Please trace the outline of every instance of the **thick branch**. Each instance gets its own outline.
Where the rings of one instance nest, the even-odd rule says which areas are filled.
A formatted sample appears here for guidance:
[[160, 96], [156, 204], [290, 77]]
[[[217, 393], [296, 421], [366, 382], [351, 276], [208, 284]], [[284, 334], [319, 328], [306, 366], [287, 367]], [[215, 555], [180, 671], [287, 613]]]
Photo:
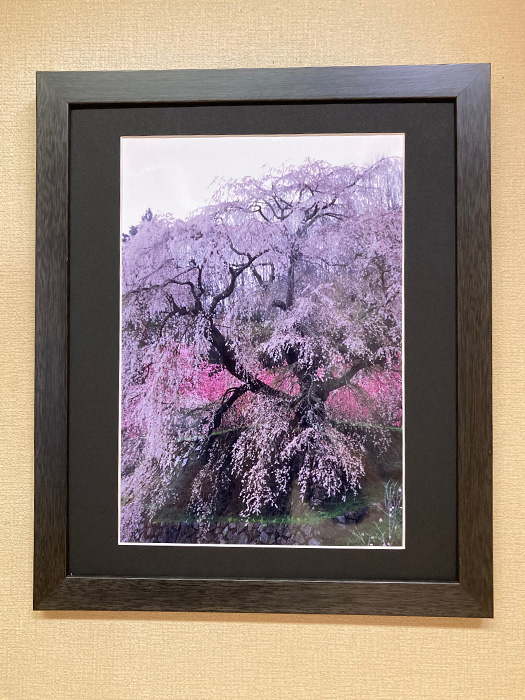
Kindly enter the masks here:
[[295, 272], [296, 254], [294, 250], [290, 257], [290, 262], [288, 272], [286, 299], [286, 309], [290, 309], [292, 305], [294, 300], [295, 282]]
[[219, 356], [221, 363], [228, 372], [245, 384], [248, 390], [255, 393], [260, 392], [272, 397], [286, 400], [290, 400], [291, 396], [284, 392], [273, 388], [245, 369], [228, 346], [227, 339], [212, 321], [210, 324], [209, 339]]
[[212, 300], [210, 307], [209, 313], [213, 314], [219, 303], [229, 297], [235, 290], [236, 281], [241, 274], [252, 265], [254, 261], [269, 251], [266, 250], [254, 256], [247, 253], [241, 255], [245, 255], [248, 259], [247, 262], [241, 264], [236, 267], [230, 265], [229, 267], [230, 281], [226, 288], [215, 296]]
[[216, 430], [220, 427], [224, 414], [230, 409], [237, 400], [249, 390], [248, 385], [245, 384], [228, 390], [222, 398], [221, 404], [214, 414], [212, 425], [212, 430]]
[[384, 366], [384, 359], [372, 360], [364, 360], [364, 359], [354, 363], [351, 368], [342, 375], [343, 376], [333, 378], [317, 383], [315, 393], [322, 398], [323, 401], [327, 399], [330, 393], [348, 384], [359, 371], [374, 366]]
[[[121, 297], [125, 303], [130, 297], [166, 289], [170, 285], [186, 286], [189, 287], [191, 294], [195, 301], [195, 305], [192, 310], [185, 307], [177, 307], [183, 310], [180, 315], [185, 315], [189, 313], [196, 314], [202, 310], [202, 305], [200, 299], [202, 292], [197, 292], [194, 283], [189, 280], [181, 280], [177, 278], [170, 278], [161, 283], [145, 287], [140, 287], [128, 291]], [[202, 281], [202, 271], [197, 267], [184, 271], [185, 274], [199, 269], [198, 282], [200, 288]]]

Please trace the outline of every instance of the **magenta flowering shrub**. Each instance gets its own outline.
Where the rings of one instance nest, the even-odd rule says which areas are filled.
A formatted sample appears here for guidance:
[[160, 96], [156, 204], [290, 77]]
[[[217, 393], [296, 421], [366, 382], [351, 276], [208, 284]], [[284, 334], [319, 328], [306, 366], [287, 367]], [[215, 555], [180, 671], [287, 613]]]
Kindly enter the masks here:
[[[365, 470], [365, 451], [386, 449], [390, 426], [402, 426], [401, 346], [402, 337], [402, 162], [395, 158], [384, 158], [368, 168], [338, 167], [317, 160], [268, 172], [262, 179], [248, 178], [219, 185], [212, 203], [185, 220], [149, 212], [122, 239], [122, 363], [121, 432], [122, 538], [127, 539], [144, 512], [153, 513], [165, 503], [179, 504], [200, 519], [219, 515], [234, 497], [242, 516], [287, 512], [294, 484], [304, 501], [343, 499], [359, 489]], [[344, 429], [356, 423], [371, 427], [366, 431]]]

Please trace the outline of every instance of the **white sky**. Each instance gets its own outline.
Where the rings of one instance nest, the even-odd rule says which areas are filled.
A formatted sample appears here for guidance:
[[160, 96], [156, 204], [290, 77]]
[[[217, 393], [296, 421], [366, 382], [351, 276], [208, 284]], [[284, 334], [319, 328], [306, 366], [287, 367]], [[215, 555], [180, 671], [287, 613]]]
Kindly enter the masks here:
[[121, 231], [126, 232], [130, 226], [139, 222], [142, 215], [148, 207], [155, 213], [172, 213], [175, 217], [184, 218], [191, 212], [208, 203], [215, 188], [213, 183], [216, 178], [239, 179], [248, 176], [259, 177], [264, 170], [285, 164], [300, 165], [307, 158], [324, 160], [334, 165], [366, 165], [386, 156], [404, 157], [404, 134], [324, 134], [320, 135], [180, 137], [121, 137]]

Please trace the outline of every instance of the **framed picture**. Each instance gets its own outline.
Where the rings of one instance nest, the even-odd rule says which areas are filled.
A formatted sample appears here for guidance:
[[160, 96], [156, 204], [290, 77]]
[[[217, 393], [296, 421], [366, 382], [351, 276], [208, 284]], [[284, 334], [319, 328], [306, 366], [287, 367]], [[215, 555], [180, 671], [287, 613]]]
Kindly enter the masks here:
[[34, 609], [172, 610], [492, 617], [490, 202], [490, 67], [485, 64], [439, 66], [134, 72], [42, 73], [37, 74], [37, 189]]

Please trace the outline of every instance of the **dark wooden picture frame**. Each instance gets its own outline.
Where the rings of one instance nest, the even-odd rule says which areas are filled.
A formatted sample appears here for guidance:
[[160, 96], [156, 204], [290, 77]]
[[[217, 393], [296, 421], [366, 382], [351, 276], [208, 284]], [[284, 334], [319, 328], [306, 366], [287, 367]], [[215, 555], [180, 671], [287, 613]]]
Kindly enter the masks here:
[[[493, 616], [492, 564], [491, 295], [490, 216], [490, 65], [484, 64], [430, 66], [133, 72], [73, 72], [37, 73], [36, 338], [35, 401], [35, 494], [34, 609], [137, 610], [357, 614], [480, 617]], [[453, 582], [411, 582], [338, 580], [212, 579], [99, 577], [68, 575], [68, 443], [69, 243], [69, 150], [70, 110], [74, 106], [302, 101], [429, 101], [454, 100], [456, 121], [457, 426], [458, 580]]]

